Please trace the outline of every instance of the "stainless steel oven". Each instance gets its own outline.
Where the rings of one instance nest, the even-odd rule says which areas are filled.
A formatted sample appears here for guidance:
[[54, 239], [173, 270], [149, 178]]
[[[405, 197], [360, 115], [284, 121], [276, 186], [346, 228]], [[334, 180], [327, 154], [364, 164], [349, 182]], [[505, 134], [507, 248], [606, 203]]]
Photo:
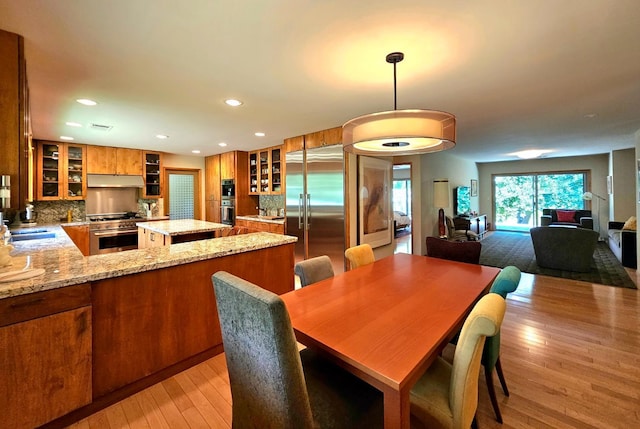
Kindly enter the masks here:
[[235, 221], [234, 200], [230, 199], [222, 199], [221, 202], [221, 223], [234, 226]]
[[106, 219], [98, 217], [91, 219], [89, 240], [90, 254], [93, 255], [136, 249], [138, 248], [138, 232], [135, 223], [144, 219], [141, 218], [113, 219]]

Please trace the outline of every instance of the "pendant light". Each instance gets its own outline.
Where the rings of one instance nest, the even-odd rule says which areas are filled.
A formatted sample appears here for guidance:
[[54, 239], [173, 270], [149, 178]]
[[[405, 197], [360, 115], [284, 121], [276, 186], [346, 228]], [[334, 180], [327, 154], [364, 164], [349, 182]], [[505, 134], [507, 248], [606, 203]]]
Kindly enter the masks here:
[[385, 156], [412, 155], [446, 150], [455, 146], [456, 122], [455, 116], [449, 113], [440, 111], [415, 109], [397, 110], [396, 89], [396, 64], [404, 59], [404, 54], [400, 52], [394, 52], [386, 55], [386, 61], [394, 66], [394, 110], [369, 114], [352, 119], [343, 125], [343, 149], [348, 152], [362, 155]]

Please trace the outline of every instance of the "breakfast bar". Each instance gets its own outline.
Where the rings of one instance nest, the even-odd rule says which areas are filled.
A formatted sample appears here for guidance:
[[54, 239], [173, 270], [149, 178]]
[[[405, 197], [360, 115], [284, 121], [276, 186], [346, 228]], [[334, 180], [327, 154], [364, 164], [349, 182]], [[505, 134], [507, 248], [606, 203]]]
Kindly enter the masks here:
[[174, 374], [222, 352], [222, 341], [211, 280], [212, 274], [223, 269], [279, 294], [294, 290], [294, 237], [264, 232], [201, 240], [167, 246], [84, 257], [60, 227], [53, 226], [57, 237], [16, 243], [11, 267], [0, 268], [0, 274], [7, 271], [44, 269], [44, 274], [28, 279], [0, 284], [0, 391], [5, 392], [0, 398], [3, 421], [15, 429], [41, 426], [62, 427]]

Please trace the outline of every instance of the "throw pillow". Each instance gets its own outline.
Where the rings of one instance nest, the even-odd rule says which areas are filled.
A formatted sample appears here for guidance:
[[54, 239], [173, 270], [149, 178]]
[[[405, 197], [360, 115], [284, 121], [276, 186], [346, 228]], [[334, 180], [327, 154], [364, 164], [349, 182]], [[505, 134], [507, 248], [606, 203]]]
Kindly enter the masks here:
[[631, 230], [636, 231], [637, 227], [637, 220], [635, 216], [631, 216], [624, 224], [622, 229], [625, 230]]
[[575, 215], [575, 211], [563, 210], [557, 210], [556, 213], [557, 213], [557, 217], [559, 222], [568, 222], [575, 223], [575, 218], [574, 220]]

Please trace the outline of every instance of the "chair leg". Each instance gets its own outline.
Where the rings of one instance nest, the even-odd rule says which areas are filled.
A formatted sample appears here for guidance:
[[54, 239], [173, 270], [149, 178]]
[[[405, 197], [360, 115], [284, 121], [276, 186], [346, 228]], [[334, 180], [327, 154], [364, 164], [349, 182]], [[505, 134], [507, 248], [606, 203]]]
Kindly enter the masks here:
[[500, 359], [498, 356], [495, 367], [499, 379], [505, 396], [509, 396], [509, 391], [504, 376], [501, 365]]
[[503, 422], [498, 402], [496, 396], [495, 390], [493, 382], [492, 371], [485, 368], [485, 377], [489, 395], [494, 411], [496, 415], [496, 419], [499, 423], [503, 423]]

